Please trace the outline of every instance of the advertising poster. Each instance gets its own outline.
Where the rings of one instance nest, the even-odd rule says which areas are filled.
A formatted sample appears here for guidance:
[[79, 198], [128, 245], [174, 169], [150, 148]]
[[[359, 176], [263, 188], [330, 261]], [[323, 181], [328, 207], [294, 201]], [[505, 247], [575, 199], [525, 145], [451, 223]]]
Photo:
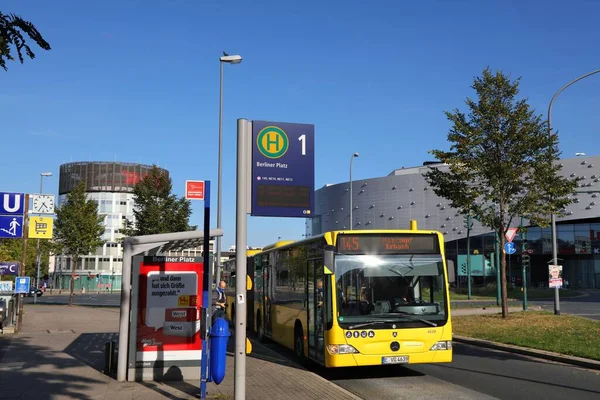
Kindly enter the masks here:
[[150, 367], [157, 361], [162, 361], [165, 367], [174, 362], [181, 366], [181, 360], [201, 360], [200, 313], [202, 298], [202, 284], [203, 266], [201, 257], [162, 257], [145, 257], [140, 266], [137, 319], [136, 352], [136, 365]]
[[549, 265], [549, 287], [552, 288], [562, 288], [563, 283], [562, 274], [562, 265]]

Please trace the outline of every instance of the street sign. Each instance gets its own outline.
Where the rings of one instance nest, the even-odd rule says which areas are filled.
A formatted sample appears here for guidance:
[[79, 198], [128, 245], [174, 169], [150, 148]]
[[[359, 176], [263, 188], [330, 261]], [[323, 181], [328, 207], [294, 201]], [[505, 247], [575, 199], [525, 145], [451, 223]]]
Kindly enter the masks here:
[[22, 193], [18, 193], [0, 192], [0, 215], [24, 215], [24, 205], [25, 195]]
[[251, 215], [256, 216], [289, 217], [311, 217], [314, 211], [314, 125], [306, 124], [252, 121], [252, 162], [251, 205]]
[[17, 275], [19, 271], [19, 266], [21, 265], [17, 262], [0, 262], [0, 275]]
[[514, 243], [512, 242], [508, 242], [506, 243], [505, 244], [504, 249], [507, 254], [514, 254], [516, 251], [516, 247]]
[[30, 287], [30, 277], [17, 277], [15, 283], [15, 293], [25, 293], [25, 294], [29, 293]]
[[32, 200], [32, 213], [37, 214], [53, 214], [54, 212], [55, 200], [54, 195], [44, 194], [33, 194], [29, 196]]
[[205, 192], [205, 186], [204, 181], [186, 180], [186, 196], [185, 194], [186, 199], [200, 200], [204, 200]]
[[512, 242], [518, 230], [518, 228], [508, 228], [506, 233], [505, 236], [508, 241], [508, 242]]
[[51, 217], [31, 216], [29, 222], [28, 238], [47, 239], [52, 239], [53, 229], [53, 218]]
[[0, 215], [0, 238], [21, 238], [23, 235], [23, 216]]
[[0, 292], [12, 292], [13, 288], [13, 282], [11, 281], [0, 281]]

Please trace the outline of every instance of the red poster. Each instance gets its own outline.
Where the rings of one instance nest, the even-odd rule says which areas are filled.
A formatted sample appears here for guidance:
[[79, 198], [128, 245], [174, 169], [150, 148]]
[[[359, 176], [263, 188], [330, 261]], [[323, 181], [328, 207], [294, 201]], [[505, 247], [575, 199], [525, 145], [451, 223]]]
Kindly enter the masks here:
[[140, 264], [137, 317], [136, 362], [143, 362], [187, 360], [201, 360], [200, 318], [200, 309], [202, 305], [202, 287], [203, 265], [196, 257], [155, 257], [144, 257], [144, 262]]

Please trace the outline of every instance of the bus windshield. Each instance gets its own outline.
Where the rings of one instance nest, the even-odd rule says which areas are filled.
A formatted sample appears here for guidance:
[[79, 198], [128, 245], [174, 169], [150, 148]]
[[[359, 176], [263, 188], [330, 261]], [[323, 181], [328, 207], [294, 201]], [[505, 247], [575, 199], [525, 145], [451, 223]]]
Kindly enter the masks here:
[[[337, 255], [335, 263], [336, 280], [337, 316], [340, 325], [350, 324], [350, 325], [374, 323], [378, 321], [392, 322], [401, 326], [422, 326], [429, 325], [436, 326], [444, 324], [447, 318], [444, 271], [444, 265], [441, 255]], [[379, 327], [386, 328], [384, 324], [373, 324], [373, 328]]]

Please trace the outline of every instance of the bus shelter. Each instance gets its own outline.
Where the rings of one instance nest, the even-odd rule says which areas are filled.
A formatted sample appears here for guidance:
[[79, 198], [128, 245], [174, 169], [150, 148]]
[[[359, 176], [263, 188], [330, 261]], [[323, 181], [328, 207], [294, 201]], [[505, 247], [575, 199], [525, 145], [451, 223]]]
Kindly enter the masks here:
[[[209, 240], [222, 235], [222, 229], [210, 230], [208, 240], [203, 231], [191, 231], [131, 237], [125, 238], [123, 244], [123, 261], [117, 369], [117, 381], [153, 381], [187, 379], [201, 379], [202, 368], [207, 361], [206, 350], [206, 340], [209, 327], [207, 321], [211, 311], [208, 293], [212, 292], [212, 260], [207, 253]], [[196, 247], [203, 245], [203, 257], [179, 255], [164, 255]]]

